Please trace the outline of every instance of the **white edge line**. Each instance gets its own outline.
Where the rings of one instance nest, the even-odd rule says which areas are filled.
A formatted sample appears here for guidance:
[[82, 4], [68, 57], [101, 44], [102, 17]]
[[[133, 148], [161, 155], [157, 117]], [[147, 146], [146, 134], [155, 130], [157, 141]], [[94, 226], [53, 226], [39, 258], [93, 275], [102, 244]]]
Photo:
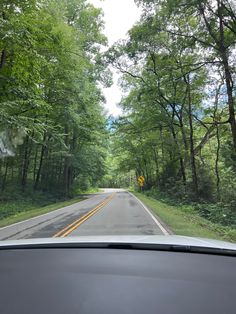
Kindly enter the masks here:
[[128, 193], [134, 197], [142, 206], [152, 218], [159, 228], [160, 228], [164, 235], [169, 235], [169, 233], [162, 225], [157, 219], [144, 204], [141, 200], [137, 198], [134, 194], [128, 191]]
[[[0, 230], [1, 231], [7, 228], [13, 227], [20, 224], [31, 221], [31, 220], [35, 220], [35, 219], [43, 217], [51, 214], [52, 213], [58, 212], [65, 209], [66, 208], [74, 205], [78, 203], [82, 203], [87, 201], [91, 199], [92, 198], [88, 198], [88, 199], [81, 201], [79, 201], [70, 205], [65, 206], [61, 208], [54, 210], [51, 211], [47, 213], [33, 217], [26, 220], [23, 220], [19, 222], [5, 226], [6, 227], [1, 227]], [[94, 196], [96, 196], [95, 194]]]

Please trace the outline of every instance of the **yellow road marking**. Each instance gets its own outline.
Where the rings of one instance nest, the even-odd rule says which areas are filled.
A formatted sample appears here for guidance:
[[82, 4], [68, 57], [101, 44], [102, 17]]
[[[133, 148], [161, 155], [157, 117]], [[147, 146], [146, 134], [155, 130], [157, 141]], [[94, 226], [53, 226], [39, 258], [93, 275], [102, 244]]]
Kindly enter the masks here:
[[65, 228], [54, 235], [53, 238], [58, 237], [64, 237], [66, 236], [81, 225], [84, 222], [92, 216], [108, 203], [110, 202], [113, 197], [114, 197], [115, 193], [112, 194], [112, 195], [107, 198], [99, 204], [93, 209], [91, 210], [87, 213], [66, 227]]

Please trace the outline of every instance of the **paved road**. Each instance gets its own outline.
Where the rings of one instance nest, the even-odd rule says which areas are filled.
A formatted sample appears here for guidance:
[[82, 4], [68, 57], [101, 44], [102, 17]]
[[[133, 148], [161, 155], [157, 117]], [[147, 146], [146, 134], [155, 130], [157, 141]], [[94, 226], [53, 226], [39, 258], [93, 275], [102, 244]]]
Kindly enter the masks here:
[[168, 234], [157, 218], [133, 195], [121, 189], [105, 189], [103, 193], [99, 193], [83, 201], [63, 208], [50, 213], [21, 222], [4, 228], [0, 228], [0, 240], [7, 239], [37, 238], [75, 236], [104, 235], [153, 235]]

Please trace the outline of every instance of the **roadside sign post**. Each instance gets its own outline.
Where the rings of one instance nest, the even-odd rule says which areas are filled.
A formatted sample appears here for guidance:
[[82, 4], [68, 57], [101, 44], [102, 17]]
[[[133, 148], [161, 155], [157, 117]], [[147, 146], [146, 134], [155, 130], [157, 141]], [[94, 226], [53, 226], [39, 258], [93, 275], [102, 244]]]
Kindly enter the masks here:
[[140, 187], [141, 192], [142, 191], [145, 181], [145, 180], [144, 176], [139, 176], [137, 180]]

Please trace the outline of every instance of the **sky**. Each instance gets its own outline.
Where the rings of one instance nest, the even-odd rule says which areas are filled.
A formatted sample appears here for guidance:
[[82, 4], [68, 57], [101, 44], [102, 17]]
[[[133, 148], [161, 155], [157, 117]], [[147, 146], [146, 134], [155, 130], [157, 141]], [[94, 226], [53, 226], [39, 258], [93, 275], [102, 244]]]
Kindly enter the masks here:
[[[94, 6], [102, 8], [104, 12], [104, 17], [105, 25], [104, 34], [108, 37], [109, 47], [117, 41], [117, 40], [126, 38], [127, 33], [129, 29], [133, 26], [135, 22], [139, 20], [141, 13], [140, 9], [135, 5], [134, 0], [89, 0]], [[114, 69], [113, 71], [113, 79], [114, 83], [111, 88], [104, 88], [103, 92], [106, 98], [107, 103], [105, 104], [105, 108], [109, 115], [113, 115], [115, 118], [121, 114], [121, 109], [116, 105], [120, 102], [122, 93], [118, 85], [118, 80], [120, 76]]]

